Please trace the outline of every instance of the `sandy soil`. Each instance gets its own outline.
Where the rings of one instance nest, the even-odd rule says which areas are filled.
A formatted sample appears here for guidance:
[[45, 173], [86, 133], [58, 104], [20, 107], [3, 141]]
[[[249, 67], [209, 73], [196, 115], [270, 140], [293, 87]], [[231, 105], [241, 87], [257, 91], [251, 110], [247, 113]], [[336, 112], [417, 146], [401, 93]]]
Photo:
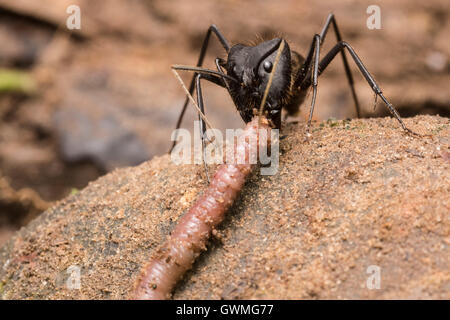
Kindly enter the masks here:
[[[304, 143], [304, 127], [302, 123], [289, 123], [282, 130], [287, 137], [280, 142], [280, 166], [277, 175], [261, 177], [256, 170], [246, 184], [242, 193], [206, 251], [175, 291], [174, 299], [320, 299], [324, 298], [375, 299], [397, 298], [408, 299], [450, 299], [449, 247], [450, 177], [450, 123], [448, 118], [433, 116], [418, 116], [405, 121], [412, 129], [433, 136], [420, 138], [405, 135], [394, 120], [389, 118], [315, 123], [311, 142]], [[118, 169], [91, 183], [83, 190], [59, 202], [13, 236], [0, 251], [0, 297], [7, 299], [127, 299], [141, 266], [170, 232], [177, 220], [205, 188], [205, 177], [202, 165], [175, 166], [167, 156], [161, 156], [136, 167]], [[367, 289], [368, 266], [379, 266], [381, 273], [381, 287], [377, 290]], [[79, 266], [81, 273], [81, 289], [71, 290], [67, 287], [70, 266]]]

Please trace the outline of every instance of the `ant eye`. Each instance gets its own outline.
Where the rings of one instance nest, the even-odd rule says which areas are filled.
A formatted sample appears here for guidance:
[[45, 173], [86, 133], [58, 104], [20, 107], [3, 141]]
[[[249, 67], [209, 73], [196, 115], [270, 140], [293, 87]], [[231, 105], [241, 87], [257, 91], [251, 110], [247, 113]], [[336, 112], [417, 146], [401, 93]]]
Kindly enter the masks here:
[[270, 72], [272, 71], [272, 63], [269, 61], [265, 61], [263, 65], [265, 71], [269, 73]]

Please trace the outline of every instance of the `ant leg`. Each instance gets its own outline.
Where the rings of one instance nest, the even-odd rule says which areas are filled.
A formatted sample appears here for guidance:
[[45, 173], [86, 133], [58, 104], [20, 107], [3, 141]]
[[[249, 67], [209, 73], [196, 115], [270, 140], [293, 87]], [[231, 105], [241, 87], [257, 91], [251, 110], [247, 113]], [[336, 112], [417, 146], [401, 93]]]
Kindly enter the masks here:
[[[316, 34], [313, 41], [314, 45], [314, 57], [313, 61], [314, 65], [313, 64], [312, 80], [313, 94], [311, 102], [310, 112], [308, 120], [306, 127], [306, 132], [308, 137], [311, 134], [309, 133], [313, 114], [315, 103], [317, 92], [318, 79], [319, 71], [320, 47], [320, 36]], [[307, 60], [309, 58], [309, 54], [308, 56]]]
[[[216, 58], [215, 61], [216, 67], [219, 72], [225, 74], [222, 67], [225, 63], [225, 61], [224, 60], [220, 58]], [[229, 84], [226, 80], [227, 79], [223, 78], [225, 85], [229, 93], [230, 93], [230, 89]], [[231, 94], [230, 95], [232, 98]]]
[[[359, 119], [361, 115], [359, 102], [356, 93], [354, 85], [354, 81], [345, 52], [346, 51], [341, 51], [341, 55], [347, 79], [351, 90], [352, 96], [355, 106], [357, 116]], [[338, 42], [343, 41], [333, 13], [330, 13], [328, 16], [324, 26], [320, 34], [321, 44], [324, 42], [326, 35], [330, 25], [332, 25], [334, 30], [335, 35]]]
[[[309, 130], [312, 119], [313, 112], [317, 93], [317, 79], [318, 71], [311, 73], [312, 64], [316, 65], [319, 58], [320, 48], [320, 36], [317, 34], [315, 34], [306, 57], [302, 62], [302, 66], [295, 76], [295, 81], [293, 87], [297, 89], [300, 92], [305, 92], [311, 86], [311, 82], [315, 82], [315, 86], [313, 86], [313, 96], [312, 98], [310, 112], [308, 120], [306, 124], [306, 133], [309, 137]], [[314, 60], [315, 56], [317, 58]]]
[[[207, 74], [197, 74], [195, 77], [195, 82], [197, 98], [197, 103], [202, 114], [205, 115], [204, 103], [201, 85], [201, 79], [207, 80], [216, 84], [220, 86], [224, 87], [224, 80], [215, 76]], [[202, 144], [203, 159], [205, 171], [208, 183], [210, 182], [207, 164], [206, 161], [206, 148], [205, 139], [211, 142], [206, 134], [206, 125], [204, 119], [199, 115], [200, 127], [200, 133]]]
[[407, 132], [414, 135], [422, 136], [406, 127], [399, 114], [393, 106], [386, 98], [383, 94], [381, 89], [376, 82], [354, 50], [346, 41], [341, 41], [335, 45], [319, 63], [319, 74], [321, 74], [338, 53], [346, 49], [348, 50], [351, 56], [362, 74], [371, 87], [374, 93], [381, 98], [386, 105], [388, 109], [391, 113], [398, 121], [403, 129]]
[[310, 110], [309, 117], [306, 126], [306, 133], [309, 137], [309, 133], [317, 94], [317, 90], [319, 70], [320, 48], [321, 44], [321, 40], [320, 35], [316, 34], [313, 38], [308, 54], [297, 77], [295, 85], [301, 91], [305, 90], [312, 85], [313, 89], [313, 93]]
[[[198, 67], [202, 66], [203, 62], [208, 46], [211, 33], [215, 34], [222, 45], [227, 52], [228, 53], [230, 49], [230, 46], [228, 42], [215, 25], [211, 25], [208, 30], [204, 39], [202, 46], [197, 64], [197, 68]], [[182, 110], [177, 121], [176, 129], [180, 128], [183, 117], [190, 99], [187, 96], [183, 105]], [[193, 75], [189, 88], [191, 96], [194, 90], [195, 80], [195, 74]], [[168, 153], [172, 151], [175, 145], [177, 140], [175, 139]]]
[[[201, 140], [202, 144], [203, 160], [205, 172], [208, 184], [210, 183], [209, 174], [207, 165], [206, 160], [206, 148], [205, 144], [206, 128], [203, 119], [202, 120], [199, 113], [199, 115]], [[197, 95], [197, 103], [204, 116], [205, 114], [204, 107], [203, 98], [200, 80], [201, 80], [202, 76], [202, 74], [198, 74], [195, 78], [196, 83]]]
[[[225, 67], [226, 61], [220, 58], [216, 58], [215, 61], [216, 67], [219, 72], [223, 74], [225, 74], [223, 69], [224, 65]], [[226, 88], [230, 97], [236, 106], [238, 104], [234, 99], [233, 95], [231, 93], [231, 89], [229, 83], [229, 79], [222, 77]], [[280, 124], [281, 122], [281, 112], [280, 114]]]
[[189, 71], [194, 72], [194, 80], [197, 75], [202, 75], [201, 78], [207, 80], [216, 84], [222, 87], [225, 87], [227, 83], [226, 80], [235, 81], [237, 82], [237, 80], [225, 74], [222, 70], [216, 71], [199, 67], [195, 67], [179, 65], [172, 65], [172, 70], [176, 78], [178, 79], [186, 94], [188, 99], [193, 103], [197, 110], [203, 122], [204, 127], [206, 122], [210, 128], [211, 126], [198, 105], [192, 97], [192, 93], [187, 89], [177, 71], [178, 70]]
[[[317, 91], [317, 59], [319, 59], [319, 55], [317, 54], [324, 41], [330, 25], [332, 25], [338, 42], [343, 41], [333, 13], [330, 13], [320, 34], [314, 36], [314, 37], [307, 56], [303, 64], [302, 69], [297, 77], [299, 83], [295, 83], [303, 90], [306, 90], [312, 83], [313, 87], [313, 95], [308, 122], [306, 128], [307, 134], [309, 131], [312, 119]], [[360, 108], [354, 85], [354, 81], [348, 62], [345, 51], [342, 51], [341, 54], [347, 78], [349, 83], [353, 98], [358, 119], [360, 116]], [[317, 41], [319, 41], [319, 48], [317, 48]], [[313, 67], [313, 71], [311, 75], [311, 67]], [[316, 40], [318, 36], [320, 40]], [[312, 81], [310, 78], [312, 76]]]

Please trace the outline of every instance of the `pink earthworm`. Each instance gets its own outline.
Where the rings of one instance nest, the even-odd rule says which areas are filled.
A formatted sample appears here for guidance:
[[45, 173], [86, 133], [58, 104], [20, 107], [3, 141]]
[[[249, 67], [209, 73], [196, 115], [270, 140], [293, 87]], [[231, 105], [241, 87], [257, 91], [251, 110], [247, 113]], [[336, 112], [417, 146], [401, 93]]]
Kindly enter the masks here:
[[[257, 165], [250, 159], [257, 159], [259, 148], [266, 148], [270, 143], [270, 127], [267, 118], [255, 116], [252, 121], [247, 124], [235, 147], [235, 159], [230, 163], [220, 165], [206, 190], [193, 205], [186, 214], [181, 217], [170, 236], [155, 253], [147, 264], [142, 269], [132, 293], [132, 299], [153, 300], [170, 299], [173, 288], [183, 276], [187, 270], [191, 269], [193, 264], [202, 251], [206, 250], [206, 244], [213, 231], [223, 220], [227, 211], [235, 200], [252, 170]], [[266, 140], [259, 136], [264, 132]]]

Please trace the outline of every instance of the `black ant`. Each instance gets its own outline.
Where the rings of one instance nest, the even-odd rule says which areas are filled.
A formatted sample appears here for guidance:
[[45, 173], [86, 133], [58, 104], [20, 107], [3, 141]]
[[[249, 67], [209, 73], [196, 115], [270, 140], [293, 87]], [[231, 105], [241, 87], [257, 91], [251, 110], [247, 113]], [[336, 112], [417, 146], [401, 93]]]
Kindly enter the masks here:
[[[340, 52], [356, 109], [357, 118], [360, 118], [360, 109], [345, 51], [346, 49], [375, 94], [375, 104], [377, 96], [381, 98], [393, 116], [397, 119], [404, 130], [409, 134], [419, 135], [406, 127], [398, 112], [385, 97], [379, 87], [354, 50], [347, 42], [343, 41], [336, 22], [335, 15], [329, 14], [320, 34], [315, 34], [306, 58], [291, 49], [284, 39], [278, 38], [263, 42], [253, 46], [238, 44], [231, 46], [215, 25], [210, 26], [204, 39], [197, 65], [197, 67], [179, 66], [171, 66], [175, 70], [195, 71], [189, 89], [190, 96], [196, 87], [199, 112], [201, 136], [203, 144], [206, 137], [205, 113], [201, 85], [201, 79], [207, 80], [227, 89], [243, 120], [247, 123], [251, 120], [254, 114], [254, 110], [265, 99], [266, 116], [272, 123], [275, 128], [281, 128], [281, 109], [287, 111], [287, 116], [296, 114], [305, 98], [308, 90], [312, 85], [313, 91], [309, 117], [306, 127], [307, 134], [309, 134], [317, 92], [318, 77]], [[216, 71], [201, 68], [208, 46], [211, 34], [215, 34], [227, 53], [227, 61], [220, 58], [215, 59]], [[320, 50], [330, 25], [333, 27], [338, 43], [320, 60]], [[283, 48], [268, 93], [263, 97], [273, 66], [277, 51], [283, 43]], [[187, 96], [175, 128], [179, 128], [187, 106], [191, 97]], [[176, 143], [176, 137], [169, 152], [171, 152]]]

